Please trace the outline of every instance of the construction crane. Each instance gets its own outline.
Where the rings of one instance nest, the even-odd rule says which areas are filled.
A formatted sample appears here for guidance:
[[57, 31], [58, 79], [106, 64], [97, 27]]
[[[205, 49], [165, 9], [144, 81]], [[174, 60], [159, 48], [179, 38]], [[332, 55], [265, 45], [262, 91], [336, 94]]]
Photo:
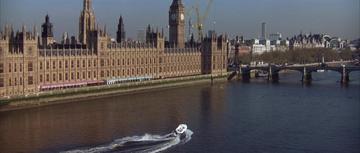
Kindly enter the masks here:
[[[199, 0], [195, 1], [197, 2], [194, 7], [195, 13], [196, 11], [197, 22], [195, 26], [196, 29], [198, 34], [198, 41], [202, 41], [202, 40], [204, 36], [203, 31], [204, 27], [204, 23], [209, 14], [213, 1], [214, 0], [207, 0], [208, 3], [207, 4], [204, 14], [201, 15], [200, 13], [200, 9]], [[188, 22], [191, 23], [191, 22], [192, 21]]]

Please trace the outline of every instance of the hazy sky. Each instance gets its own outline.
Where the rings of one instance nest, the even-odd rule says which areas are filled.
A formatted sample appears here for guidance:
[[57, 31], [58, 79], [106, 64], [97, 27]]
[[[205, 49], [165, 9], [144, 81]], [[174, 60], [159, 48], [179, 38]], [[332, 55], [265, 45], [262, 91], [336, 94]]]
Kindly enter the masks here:
[[[213, 0], [215, 1], [211, 9], [206, 28], [211, 29], [215, 28], [217, 32], [225, 32], [231, 35], [243, 35], [247, 38], [259, 37], [261, 32], [261, 22], [267, 22], [268, 33], [280, 32], [285, 37], [292, 36], [302, 31], [305, 33], [327, 33], [331, 35], [349, 39], [360, 38], [360, 4], [359, 0]], [[78, 22], [83, 0], [0, 0], [0, 27], [2, 28], [6, 23], [13, 24], [15, 28], [19, 28], [23, 23], [29, 26], [36, 24], [40, 31], [40, 26], [44, 21], [44, 17], [48, 12], [54, 25], [55, 37], [60, 38], [62, 33], [66, 31], [72, 35], [77, 35], [78, 29]], [[172, 0], [93, 0], [93, 7], [95, 11], [97, 23], [103, 26], [106, 24], [109, 34], [114, 38], [117, 24], [120, 14], [124, 15], [126, 30], [129, 37], [136, 38], [137, 31], [145, 28], [147, 24], [166, 28], [168, 20], [168, 11]], [[187, 8], [194, 6], [195, 0], [183, 0]], [[204, 3], [208, 0], [199, 0]], [[216, 25], [210, 24], [216, 21]]]

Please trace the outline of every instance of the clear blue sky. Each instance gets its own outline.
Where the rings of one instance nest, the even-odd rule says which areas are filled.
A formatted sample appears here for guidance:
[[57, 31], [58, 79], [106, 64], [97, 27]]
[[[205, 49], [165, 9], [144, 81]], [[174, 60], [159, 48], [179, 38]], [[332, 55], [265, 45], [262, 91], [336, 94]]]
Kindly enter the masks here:
[[[214, 28], [219, 32], [225, 32], [231, 35], [243, 35], [247, 38], [252, 38], [260, 36], [261, 22], [267, 22], [268, 28], [268, 33], [273, 32], [280, 32], [286, 37], [295, 35], [302, 31], [305, 33], [327, 33], [331, 35], [349, 39], [359, 38], [360, 16], [360, 4], [359, 0], [215, 0], [208, 19], [207, 29]], [[44, 22], [44, 17], [48, 12], [55, 27], [54, 31], [57, 38], [60, 38], [62, 33], [66, 31], [77, 36], [78, 26], [78, 20], [82, 6], [82, 0], [0, 0], [0, 27], [2, 28], [6, 23], [14, 25], [18, 29], [22, 24], [31, 25], [35, 24], [39, 27]], [[168, 20], [168, 11], [171, 0], [93, 0], [93, 7], [95, 10], [97, 22], [101, 25], [106, 24], [110, 35], [114, 37], [119, 15], [123, 14], [126, 26], [126, 30], [129, 37], [136, 38], [136, 34], [139, 29], [143, 29], [149, 24], [166, 28]], [[194, 0], [183, 0], [187, 8], [194, 5]], [[209, 24], [216, 20], [216, 25]], [[205, 3], [206, 0], [199, 0]]]

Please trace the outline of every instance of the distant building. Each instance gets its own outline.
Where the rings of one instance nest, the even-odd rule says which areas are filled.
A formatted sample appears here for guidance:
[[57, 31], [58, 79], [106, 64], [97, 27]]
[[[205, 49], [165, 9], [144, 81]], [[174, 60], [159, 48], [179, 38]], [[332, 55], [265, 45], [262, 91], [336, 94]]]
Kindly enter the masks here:
[[266, 26], [266, 22], [263, 22], [261, 28], [262, 32], [261, 30], [261, 39], [267, 39], [267, 35]]
[[281, 44], [281, 40], [271, 40], [270, 42], [271, 46], [280, 46]]
[[262, 39], [264, 40], [260, 40], [259, 43], [265, 47], [265, 52], [273, 51], [272, 50], [274, 47], [271, 46], [271, 41], [266, 39]]
[[266, 46], [270, 46], [271, 45], [271, 41], [269, 40], [259, 40], [259, 43]]
[[267, 50], [266, 51], [266, 46], [262, 44], [260, 44], [260, 40], [256, 39], [251, 39], [253, 40], [248, 40], [247, 39], [246, 44], [251, 47], [251, 50], [252, 54], [262, 54], [266, 52]]
[[360, 39], [356, 39], [356, 40], [351, 41], [348, 46], [350, 50], [355, 51], [356, 50], [360, 50]]
[[[70, 44], [70, 39], [67, 32], [64, 32], [62, 36], [62, 42], [61, 40], [62, 44], [66, 45]], [[45, 39], [44, 37], [43, 39]]]
[[326, 35], [320, 34], [313, 34], [315, 35], [309, 34], [310, 35], [304, 34], [300, 34], [290, 39], [290, 47], [291, 49], [308, 48], [325, 48], [327, 40], [326, 39]]
[[329, 35], [323, 34], [300, 34], [298, 35], [293, 37], [289, 40], [290, 42], [290, 48], [292, 49], [311, 48], [324, 48], [341, 49], [345, 48], [347, 46], [347, 42], [346, 41], [342, 41], [340, 38], [336, 37], [330, 37]]
[[239, 55], [244, 55], [251, 54], [251, 47], [247, 46], [239, 46], [238, 51], [239, 51]]
[[290, 41], [288, 40], [281, 40], [280, 43], [281, 46], [284, 46], [289, 47], [290, 43]]
[[340, 49], [345, 48], [347, 44], [346, 41], [342, 40], [340, 39], [342, 38], [335, 37], [331, 39], [329, 43], [330, 44], [330, 48], [335, 49]]
[[282, 34], [280, 33], [273, 33], [272, 35], [271, 33], [269, 37], [270, 41], [278, 40], [282, 40]]

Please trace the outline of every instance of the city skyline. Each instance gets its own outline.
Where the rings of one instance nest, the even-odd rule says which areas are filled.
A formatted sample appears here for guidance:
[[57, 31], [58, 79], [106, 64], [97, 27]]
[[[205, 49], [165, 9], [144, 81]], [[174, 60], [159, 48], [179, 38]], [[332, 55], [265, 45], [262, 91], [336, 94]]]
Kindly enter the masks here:
[[[227, 33], [231, 36], [239, 35], [243, 35], [247, 38], [259, 38], [261, 35], [261, 22], [267, 22], [267, 34], [279, 32], [283, 34], [284, 38], [290, 37], [303, 31], [303, 33], [325, 33], [347, 39], [357, 39], [360, 25], [358, 16], [359, 12], [359, 1], [353, 0], [348, 0], [340, 2], [336, 0], [327, 1], [323, 0], [314, 1], [304, 0], [300, 2], [295, 2], [263, 0], [255, 2], [245, 1], [236, 1], [231, 0], [223, 2], [215, 1], [211, 9], [209, 17], [207, 19], [206, 30], [210, 30], [214, 29], [219, 32]], [[0, 15], [1, 29], [6, 24], [13, 24], [15, 29], [20, 29], [22, 23], [28, 26], [36, 25], [39, 30], [46, 14], [48, 13], [54, 26], [55, 39], [59, 41], [63, 32], [67, 32], [71, 35], [78, 36], [78, 18], [82, 4], [82, 0], [64, 0], [60, 1], [56, 0], [39, 0], [35, 2], [30, 0], [4, 0], [0, 2]], [[116, 33], [117, 23], [120, 15], [124, 16], [125, 29], [129, 37], [135, 39], [137, 34], [138, 30], [144, 30], [148, 24], [162, 28], [166, 28], [168, 24], [167, 16], [168, 12], [167, 8], [171, 1], [151, 2], [148, 0], [139, 0], [135, 1], [125, 0], [120, 1], [110, 0], [102, 1], [94, 0], [93, 7], [95, 11], [97, 23], [102, 26], [106, 25], [109, 30], [109, 34], [112, 38], [116, 38]], [[187, 9], [195, 3], [189, 0], [183, 0]], [[211, 24], [216, 20], [216, 25]], [[286, 24], [280, 23], [287, 20]], [[169, 31], [165, 30], [166, 34]]]

